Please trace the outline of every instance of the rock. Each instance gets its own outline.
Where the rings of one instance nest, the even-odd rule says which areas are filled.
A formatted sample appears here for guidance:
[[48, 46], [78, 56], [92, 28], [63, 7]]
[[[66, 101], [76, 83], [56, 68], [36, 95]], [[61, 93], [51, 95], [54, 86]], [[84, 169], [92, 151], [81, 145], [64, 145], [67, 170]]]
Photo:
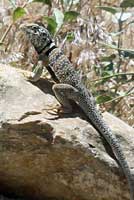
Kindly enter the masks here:
[[20, 200], [22, 199], [10, 198], [6, 197], [2, 195], [0, 195], [0, 200]]
[[[35, 85], [25, 80], [24, 76], [15, 69], [1, 64], [0, 69], [0, 155], [0, 193], [7, 191], [22, 197], [26, 197], [32, 199], [40, 199], [91, 200], [102, 200], [106, 199], [111, 200], [129, 200], [129, 191], [127, 182], [123, 173], [112, 156], [111, 150], [108, 150], [108, 146], [86, 119], [83, 113], [75, 105], [74, 113], [63, 115], [59, 117], [48, 113], [46, 109], [57, 104], [56, 100], [52, 93], [51, 87], [52, 83], [44, 79], [39, 80]], [[120, 141], [124, 153], [131, 168], [134, 168], [134, 130], [119, 119], [108, 113], [104, 113], [104, 117], [107, 122]]]

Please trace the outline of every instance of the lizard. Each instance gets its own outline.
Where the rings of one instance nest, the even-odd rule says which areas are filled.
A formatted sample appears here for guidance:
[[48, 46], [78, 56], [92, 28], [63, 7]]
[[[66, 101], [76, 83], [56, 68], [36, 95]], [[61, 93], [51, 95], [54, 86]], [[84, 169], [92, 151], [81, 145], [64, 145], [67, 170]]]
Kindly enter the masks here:
[[[85, 114], [93, 126], [105, 139], [110, 146], [124, 173], [127, 179], [130, 190], [130, 200], [134, 200], [134, 179], [124, 154], [117, 138], [104, 120], [102, 115], [101, 115], [94, 102], [92, 94], [86, 87], [82, 82], [79, 72], [75, 69], [73, 65], [69, 60], [64, 54], [62, 50], [57, 47], [51, 35], [44, 25], [36, 23], [28, 23], [26, 24], [22, 24], [20, 28], [26, 35], [26, 36], [34, 47], [38, 55], [38, 60], [41, 60], [48, 70], [55, 82], [52, 88], [55, 95], [60, 104], [62, 109], [66, 112], [72, 112], [72, 107], [70, 101], [73, 101], [77, 103], [79, 107], [83, 110]], [[33, 74], [32, 79], [33, 81], [37, 81], [40, 77], [43, 66], [42, 69], [39, 69]]]

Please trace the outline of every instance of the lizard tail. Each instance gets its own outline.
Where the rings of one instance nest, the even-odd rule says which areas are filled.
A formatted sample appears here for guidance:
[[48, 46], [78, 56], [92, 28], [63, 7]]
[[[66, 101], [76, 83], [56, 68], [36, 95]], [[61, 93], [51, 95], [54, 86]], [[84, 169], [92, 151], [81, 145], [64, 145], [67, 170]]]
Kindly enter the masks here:
[[90, 97], [87, 98], [87, 94], [86, 97], [82, 97], [85, 95], [83, 94], [77, 101], [79, 105], [83, 110], [91, 122], [91, 123], [96, 130], [104, 137], [109, 144], [112, 149], [115, 156], [119, 162], [121, 166], [128, 181], [129, 186], [130, 190], [130, 200], [134, 200], [134, 180], [131, 173], [130, 169], [126, 160], [123, 152], [119, 143], [119, 142], [116, 137], [112, 132], [110, 128], [107, 125], [103, 119], [103, 118], [99, 112], [98, 111]]

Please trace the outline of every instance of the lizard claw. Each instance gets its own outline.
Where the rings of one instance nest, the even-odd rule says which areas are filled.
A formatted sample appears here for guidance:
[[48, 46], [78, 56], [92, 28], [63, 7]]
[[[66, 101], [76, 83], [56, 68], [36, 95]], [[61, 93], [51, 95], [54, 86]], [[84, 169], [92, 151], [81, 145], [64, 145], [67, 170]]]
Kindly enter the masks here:
[[69, 107], [65, 107], [61, 105], [57, 104], [56, 106], [52, 107], [50, 105], [50, 108], [43, 109], [45, 110], [50, 114], [55, 115], [68, 114], [72, 112], [72, 109]]
[[31, 81], [32, 81], [33, 73], [28, 71], [26, 72], [22, 72], [23, 75], [26, 80]]
[[59, 105], [55, 105], [57, 106], [49, 106], [49, 108], [45, 108], [42, 110], [46, 110], [49, 114], [55, 115], [58, 115], [58, 109]]

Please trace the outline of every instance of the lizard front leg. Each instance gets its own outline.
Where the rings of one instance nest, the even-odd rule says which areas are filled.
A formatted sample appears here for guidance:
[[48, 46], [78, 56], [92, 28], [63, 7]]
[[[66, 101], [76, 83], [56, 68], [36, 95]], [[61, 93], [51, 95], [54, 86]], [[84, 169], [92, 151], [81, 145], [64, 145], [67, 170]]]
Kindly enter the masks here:
[[35, 82], [39, 80], [41, 75], [43, 71], [43, 67], [44, 68], [42, 63], [38, 62], [38, 65], [34, 67], [33, 72], [31, 72], [31, 74], [28, 78], [31, 82]]
[[54, 84], [52, 88], [57, 99], [61, 105], [58, 109], [58, 113], [68, 113], [72, 112], [72, 107], [69, 100], [72, 100], [77, 101], [77, 100], [79, 96], [79, 94], [78, 90], [71, 85], [67, 84], [62, 84], [58, 83], [60, 84]]

